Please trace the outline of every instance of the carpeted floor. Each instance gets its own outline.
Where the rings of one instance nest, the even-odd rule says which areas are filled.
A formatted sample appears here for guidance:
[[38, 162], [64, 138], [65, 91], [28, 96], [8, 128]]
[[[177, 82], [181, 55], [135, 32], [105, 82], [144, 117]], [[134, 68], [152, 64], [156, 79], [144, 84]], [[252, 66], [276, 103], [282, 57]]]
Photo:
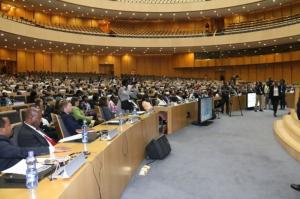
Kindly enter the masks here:
[[[300, 199], [300, 193], [293, 190], [289, 187], [291, 183], [300, 183], [300, 163], [294, 160], [278, 143], [273, 134], [272, 126], [274, 118], [271, 111], [260, 112], [246, 111], [242, 118], [237, 111], [232, 118], [222, 114], [221, 119], [216, 119], [213, 124], [205, 127], [189, 126], [169, 136], [168, 137], [172, 148], [172, 152], [166, 159], [150, 164], [151, 168], [147, 176], [142, 176], [136, 175], [131, 181], [122, 196], [122, 199], [215, 199]], [[278, 118], [287, 112], [280, 111]], [[149, 161], [144, 161], [142, 166]]]

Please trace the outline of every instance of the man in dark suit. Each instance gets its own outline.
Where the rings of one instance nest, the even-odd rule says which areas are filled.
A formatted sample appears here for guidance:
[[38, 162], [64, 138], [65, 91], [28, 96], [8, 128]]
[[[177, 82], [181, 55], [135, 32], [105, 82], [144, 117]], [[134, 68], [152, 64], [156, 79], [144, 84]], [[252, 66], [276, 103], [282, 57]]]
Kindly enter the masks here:
[[281, 110], [285, 109], [286, 102], [285, 98], [286, 88], [285, 80], [282, 79], [280, 82], [279, 89], [279, 95], [280, 105], [280, 109], [283, 109]]
[[60, 105], [60, 108], [62, 121], [70, 134], [72, 135], [76, 135], [81, 129], [81, 126], [77, 120], [73, 117], [71, 113], [72, 111], [72, 106], [71, 102], [67, 101], [62, 101]]
[[274, 83], [270, 86], [270, 90], [269, 95], [270, 96], [273, 107], [273, 110], [274, 114], [273, 112], [274, 117], [277, 117], [277, 112], [279, 100], [279, 87], [277, 82], [272, 82]]
[[[9, 138], [10, 136], [11, 138], [12, 132], [10, 122], [8, 118], [5, 117], [0, 119], [0, 171], [2, 171], [14, 165], [22, 159], [27, 157], [29, 151], [34, 151], [35, 156], [36, 155], [40, 155], [47, 154], [49, 153], [49, 147], [33, 147], [23, 148], [13, 145]], [[64, 152], [68, 150], [67, 148], [59, 147], [61, 148], [56, 147], [54, 152]]]
[[56, 142], [45, 134], [40, 128], [41, 121], [42, 117], [42, 112], [40, 109], [33, 107], [26, 109], [25, 115], [25, 119], [24, 122], [18, 131], [17, 140], [17, 144], [21, 147], [49, 147], [50, 152], [52, 152], [54, 148], [53, 146], [57, 143]]

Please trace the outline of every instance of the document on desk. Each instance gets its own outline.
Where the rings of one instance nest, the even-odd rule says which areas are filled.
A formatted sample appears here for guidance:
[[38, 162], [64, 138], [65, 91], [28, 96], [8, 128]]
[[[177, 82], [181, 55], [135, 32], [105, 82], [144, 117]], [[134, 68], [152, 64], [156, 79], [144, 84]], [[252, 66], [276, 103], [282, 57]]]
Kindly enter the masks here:
[[59, 139], [59, 143], [61, 143], [71, 141], [82, 139], [82, 134], [78, 134], [64, 138], [60, 140]]
[[[26, 161], [27, 160], [23, 159], [20, 161], [15, 165], [3, 171], [2, 172], [2, 173], [6, 173], [17, 174], [26, 175], [27, 166]], [[36, 167], [38, 171], [40, 169], [45, 165], [38, 163], [36, 163]]]

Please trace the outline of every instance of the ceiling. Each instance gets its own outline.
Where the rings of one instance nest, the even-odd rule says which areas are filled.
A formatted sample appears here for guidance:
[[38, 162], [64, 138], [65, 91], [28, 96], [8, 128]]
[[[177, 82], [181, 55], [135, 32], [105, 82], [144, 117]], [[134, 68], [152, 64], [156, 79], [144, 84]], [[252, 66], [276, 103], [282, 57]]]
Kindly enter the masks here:
[[202, 10], [191, 12], [163, 13], [153, 12], [149, 13], [141, 12], [128, 12], [120, 10], [112, 10], [95, 8], [83, 6], [79, 6], [75, 4], [68, 3], [58, 0], [38, 0], [40, 1], [32, 0], [3, 0], [3, 2], [11, 4], [20, 7], [20, 6], [30, 10], [38, 11], [50, 14], [65, 15], [63, 16], [93, 18], [98, 19], [117, 20], [124, 19], [128, 20], [132, 19], [147, 20], [188, 20], [199, 19], [207, 17], [218, 17], [235, 14], [249, 13], [257, 11], [267, 10], [272, 8], [294, 3], [299, 2], [299, 0], [264, 0], [259, 3], [254, 3], [246, 5], [233, 7], [229, 8], [225, 8], [214, 10]]

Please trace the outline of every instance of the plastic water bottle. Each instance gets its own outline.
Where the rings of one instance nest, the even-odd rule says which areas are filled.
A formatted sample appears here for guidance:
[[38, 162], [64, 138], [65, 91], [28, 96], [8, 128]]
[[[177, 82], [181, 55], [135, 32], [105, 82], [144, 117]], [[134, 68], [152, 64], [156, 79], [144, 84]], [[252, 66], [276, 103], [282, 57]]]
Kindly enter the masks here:
[[137, 115], [137, 111], [135, 106], [134, 106], [132, 114], [136, 116]]
[[123, 123], [123, 111], [120, 111], [119, 116], [119, 124], [122, 125]]
[[38, 185], [38, 173], [36, 167], [36, 158], [34, 157], [34, 153], [33, 151], [29, 151], [28, 154], [28, 156], [26, 160], [27, 167], [26, 174], [26, 187], [29, 189], [35, 189]]
[[87, 124], [86, 120], [83, 121], [82, 130], [82, 143], [88, 143], [88, 135], [87, 128]]

